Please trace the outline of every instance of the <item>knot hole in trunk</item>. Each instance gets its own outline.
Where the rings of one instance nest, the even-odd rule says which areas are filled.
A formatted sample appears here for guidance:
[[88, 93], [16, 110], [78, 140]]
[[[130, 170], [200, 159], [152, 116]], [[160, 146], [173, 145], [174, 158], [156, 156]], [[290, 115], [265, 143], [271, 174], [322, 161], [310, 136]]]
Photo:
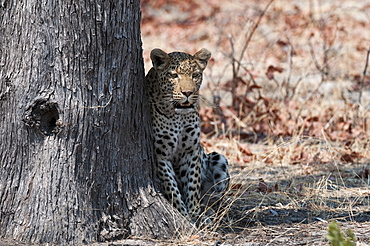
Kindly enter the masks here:
[[52, 102], [45, 98], [37, 98], [26, 110], [24, 115], [23, 122], [30, 127], [40, 131], [43, 135], [50, 136], [59, 132], [62, 124], [59, 118], [58, 104], [56, 102]]

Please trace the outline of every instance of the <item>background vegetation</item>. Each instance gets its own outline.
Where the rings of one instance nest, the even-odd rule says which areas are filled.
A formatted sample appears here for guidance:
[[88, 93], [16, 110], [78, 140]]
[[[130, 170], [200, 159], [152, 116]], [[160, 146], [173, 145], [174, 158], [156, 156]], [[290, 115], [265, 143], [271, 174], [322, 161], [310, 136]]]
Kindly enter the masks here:
[[325, 236], [330, 220], [336, 219], [344, 230], [351, 228], [360, 243], [370, 243], [370, 187], [370, 137], [370, 68], [367, 68], [370, 48], [370, 1], [333, 0], [306, 0], [302, 1], [274, 0], [247, 1], [243, 0], [222, 1], [143, 0], [142, 5], [142, 34], [146, 71], [150, 69], [149, 53], [154, 48], [161, 48], [168, 52], [177, 50], [193, 53], [204, 47], [212, 51], [212, 58], [206, 70], [202, 92], [202, 141], [208, 151], [219, 151], [229, 158], [232, 175], [232, 184], [229, 192], [222, 202], [223, 209], [218, 213], [218, 218], [207, 229], [215, 232], [184, 237], [182, 244], [202, 244], [217, 241], [228, 244], [261, 245], [324, 245], [329, 243]]

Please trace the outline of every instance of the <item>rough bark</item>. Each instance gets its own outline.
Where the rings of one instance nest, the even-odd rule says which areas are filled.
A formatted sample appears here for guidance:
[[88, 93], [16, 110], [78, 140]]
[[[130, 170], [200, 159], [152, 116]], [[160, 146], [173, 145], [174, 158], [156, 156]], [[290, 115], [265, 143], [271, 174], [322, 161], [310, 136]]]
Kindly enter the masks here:
[[59, 1], [37, 0], [18, 1], [6, 0], [0, 2], [0, 213], [0, 237], [16, 239], [20, 241], [42, 243], [86, 243], [98, 240], [112, 240], [129, 236], [172, 237], [184, 224], [178, 220], [179, 216], [153, 188], [153, 160], [149, 137], [149, 112], [143, 96], [144, 75], [140, 34], [140, 14], [139, 1]]

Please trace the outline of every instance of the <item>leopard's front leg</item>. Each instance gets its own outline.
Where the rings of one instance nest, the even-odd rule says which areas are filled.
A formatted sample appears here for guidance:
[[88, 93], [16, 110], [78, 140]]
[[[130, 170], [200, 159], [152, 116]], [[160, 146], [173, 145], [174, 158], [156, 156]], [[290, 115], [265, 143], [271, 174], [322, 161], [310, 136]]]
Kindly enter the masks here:
[[172, 204], [184, 217], [189, 218], [188, 210], [187, 210], [186, 206], [181, 197], [180, 189], [179, 189], [173, 167], [170, 161], [162, 160], [157, 160], [158, 166], [158, 175], [160, 179], [162, 182], [163, 191], [168, 201], [170, 201]]
[[186, 174], [181, 177], [181, 181], [184, 188], [185, 204], [188, 210], [188, 212], [191, 218], [196, 218], [199, 214], [198, 210], [199, 210], [200, 191], [201, 171], [201, 165], [198, 154], [194, 152], [194, 153], [190, 155], [192, 158], [188, 160], [182, 166], [181, 164], [180, 172]]
[[[200, 137], [200, 132], [199, 123], [191, 124], [184, 127], [184, 133], [180, 139], [180, 146], [182, 147], [180, 153], [179, 165], [180, 169], [180, 180], [183, 188], [182, 193], [184, 197], [185, 204], [188, 210], [190, 217], [195, 218], [199, 215], [198, 210], [199, 210], [199, 206], [201, 182], [201, 165], [199, 153]], [[198, 119], [196, 116], [194, 118]]]

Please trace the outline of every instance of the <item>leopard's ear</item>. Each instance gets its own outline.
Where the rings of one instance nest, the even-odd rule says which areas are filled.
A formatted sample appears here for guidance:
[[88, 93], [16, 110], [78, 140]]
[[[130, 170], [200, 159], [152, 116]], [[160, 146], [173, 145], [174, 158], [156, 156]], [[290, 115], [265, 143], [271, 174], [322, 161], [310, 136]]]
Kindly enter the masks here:
[[207, 65], [207, 63], [211, 56], [211, 52], [204, 48], [193, 55], [194, 59], [196, 59], [198, 64], [203, 71]]
[[151, 52], [150, 57], [152, 61], [153, 66], [156, 70], [160, 70], [164, 69], [168, 66], [170, 58], [169, 55], [162, 50], [160, 49], [153, 49]]

